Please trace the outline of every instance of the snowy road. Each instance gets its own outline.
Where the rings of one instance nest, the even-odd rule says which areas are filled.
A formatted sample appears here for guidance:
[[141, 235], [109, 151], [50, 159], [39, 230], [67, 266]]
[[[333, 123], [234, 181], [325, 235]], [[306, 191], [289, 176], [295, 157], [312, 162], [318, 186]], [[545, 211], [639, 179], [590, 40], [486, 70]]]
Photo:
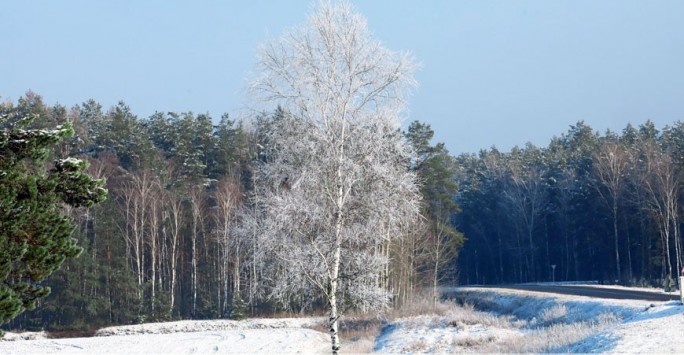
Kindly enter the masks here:
[[664, 301], [679, 300], [680, 297], [678, 293], [669, 293], [671, 294], [615, 288], [607, 288], [587, 286], [569, 285], [543, 285], [522, 284], [518, 285], [477, 286], [480, 288], [487, 288], [508, 289], [569, 295], [582, 296], [597, 298], [608, 299], [636, 300], [655, 301]]

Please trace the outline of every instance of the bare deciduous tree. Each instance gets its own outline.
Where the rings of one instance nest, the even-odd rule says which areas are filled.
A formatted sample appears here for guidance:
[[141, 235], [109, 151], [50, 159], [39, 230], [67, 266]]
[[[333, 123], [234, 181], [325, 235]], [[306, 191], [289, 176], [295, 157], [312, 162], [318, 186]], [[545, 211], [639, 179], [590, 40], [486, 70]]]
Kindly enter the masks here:
[[544, 172], [542, 167], [532, 165], [525, 160], [536, 154], [541, 154], [540, 150], [530, 144], [525, 150], [515, 154], [507, 163], [509, 176], [508, 183], [504, 192], [505, 201], [517, 231], [518, 244], [522, 251], [522, 236], [526, 237], [528, 245], [528, 252], [525, 256], [527, 275], [520, 280], [537, 280], [537, 266], [536, 253], [537, 247], [534, 236], [535, 232], [542, 220], [545, 212], [545, 197], [546, 191], [543, 178]]
[[198, 250], [198, 245], [201, 241], [199, 240], [204, 232], [204, 217], [203, 212], [206, 202], [206, 195], [204, 186], [200, 185], [191, 187], [188, 193], [188, 197], [190, 202], [190, 210], [192, 225], [190, 236], [191, 242], [191, 282], [192, 304], [192, 315], [195, 316], [197, 311], [198, 275], [198, 261], [199, 257]]
[[230, 277], [231, 269], [230, 263], [232, 260], [232, 293], [240, 293], [240, 271], [241, 267], [240, 258], [240, 251], [239, 234], [234, 232], [237, 211], [240, 206], [240, 201], [242, 193], [240, 189], [239, 182], [236, 177], [227, 177], [218, 182], [215, 195], [216, 205], [214, 219], [215, 217], [216, 234], [219, 252], [221, 259], [218, 268], [218, 278], [222, 287], [219, 287], [219, 302], [223, 294], [221, 314], [226, 314], [231, 304], [231, 299], [228, 298], [231, 293]]
[[616, 271], [618, 279], [622, 280], [619, 246], [618, 221], [618, 211], [619, 201], [623, 192], [625, 181], [625, 174], [628, 167], [628, 156], [624, 148], [617, 143], [608, 141], [601, 144], [593, 155], [595, 178], [593, 181], [596, 189], [603, 201], [610, 210], [613, 223], [614, 242], [616, 267]]
[[[671, 157], [663, 152], [656, 142], [645, 142], [642, 148], [646, 161], [646, 169], [643, 173], [642, 183], [648, 199], [650, 209], [654, 216], [660, 228], [661, 239], [664, 245], [663, 250], [663, 268], [667, 267], [664, 277], [672, 277], [681, 266], [679, 232], [679, 199], [681, 176]], [[677, 264], [673, 270], [670, 251], [671, 247], [671, 240], [674, 240], [677, 257]]]
[[121, 198], [123, 201], [125, 209], [126, 224], [123, 228], [129, 258], [132, 268], [136, 275], [137, 284], [138, 300], [142, 301], [143, 297], [143, 285], [148, 279], [146, 271], [146, 247], [150, 233], [150, 228], [156, 228], [156, 226], [150, 226], [150, 210], [156, 185], [153, 175], [148, 171], [143, 170], [129, 175], [121, 192]]
[[268, 133], [272, 151], [271, 161], [259, 169], [260, 204], [264, 210], [260, 246], [270, 257], [269, 266], [278, 276], [271, 279], [273, 297], [285, 302], [293, 295], [317, 294], [324, 299], [329, 309], [329, 322], [333, 354], [339, 351], [338, 320], [345, 308], [375, 309], [388, 301], [387, 293], [379, 287], [380, 272], [387, 261], [380, 253], [380, 245], [390, 238], [401, 235], [400, 224], [418, 216], [419, 197], [415, 175], [407, 170], [412, 153], [399, 131], [407, 88], [414, 84], [412, 76], [413, 66], [407, 54], [391, 52], [371, 37], [364, 18], [353, 11], [349, 5], [324, 3], [309, 17], [308, 22], [262, 48], [257, 60], [261, 75], [250, 85], [255, 97], [269, 104], [280, 104], [288, 113], [274, 123]]

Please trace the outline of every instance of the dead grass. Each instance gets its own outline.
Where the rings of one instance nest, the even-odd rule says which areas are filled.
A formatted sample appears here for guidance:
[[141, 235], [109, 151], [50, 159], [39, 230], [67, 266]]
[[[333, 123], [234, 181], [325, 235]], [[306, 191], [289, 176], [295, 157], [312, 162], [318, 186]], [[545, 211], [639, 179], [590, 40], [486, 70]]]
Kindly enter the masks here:
[[444, 315], [452, 309], [453, 302], [434, 302], [432, 292], [428, 290], [417, 292], [409, 301], [399, 306], [388, 309], [381, 313], [386, 319], [394, 319], [425, 315]]
[[[461, 300], [460, 305], [452, 301], [445, 301], [434, 304], [429, 297], [420, 297], [413, 303], [385, 313], [389, 322], [395, 322], [408, 329], [422, 328], [428, 332], [432, 329], [453, 329], [453, 332], [446, 332], [447, 339], [441, 339], [432, 344], [419, 337], [405, 344], [403, 349], [394, 349], [403, 352], [533, 353], [562, 351], [570, 345], [580, 341], [612, 326], [618, 321], [619, 317], [611, 313], [605, 313], [595, 319], [568, 317], [578, 311], [568, 304], [545, 301], [540, 302], [522, 297], [497, 298], [490, 294], [480, 294], [478, 299], [471, 297]], [[529, 318], [520, 318], [520, 308], [525, 306], [528, 311], [531, 304], [540, 308]], [[477, 308], [484, 311], [477, 311], [472, 303], [477, 303]], [[498, 313], [484, 312], [490, 310]]]
[[[351, 313], [340, 319], [338, 333], [341, 343], [342, 353], [368, 353], [372, 352], [375, 342], [376, 337], [380, 335], [382, 329], [386, 323], [386, 320], [373, 314], [369, 313], [365, 314], [361, 313]], [[326, 322], [322, 322], [306, 327], [314, 330], [329, 334], [328, 326]]]
[[562, 304], [557, 304], [552, 307], [545, 309], [540, 313], [539, 320], [543, 326], [549, 326], [558, 323], [563, 322], [568, 313], [567, 307]]
[[[448, 313], [454, 308], [454, 304], [449, 302], [438, 302], [436, 305], [432, 300], [432, 295], [425, 292], [415, 296], [412, 301], [407, 303], [401, 307], [393, 308], [389, 308], [379, 313], [372, 312], [368, 313], [356, 312], [348, 313], [340, 319], [338, 333], [341, 341], [342, 353], [358, 354], [359, 353], [369, 353], [373, 351], [376, 339], [381, 333], [383, 328], [388, 324], [396, 320], [410, 317], [427, 315], [436, 316], [442, 316]], [[326, 321], [309, 326], [308, 328], [328, 334], [329, 330]], [[420, 351], [421, 346], [417, 346], [412, 352]]]
[[605, 314], [600, 316], [598, 320], [587, 322], [579, 322], [568, 324], [557, 323], [552, 325], [536, 329], [527, 333], [522, 337], [513, 337], [505, 339], [499, 343], [493, 343], [482, 348], [483, 352], [527, 353], [556, 352], [564, 352], [568, 346], [587, 338], [614, 325], [617, 320], [617, 318], [611, 314]]
[[50, 331], [46, 332], [47, 338], [57, 339], [62, 338], [73, 338], [88, 337], [92, 337], [96, 335], [97, 329], [92, 329], [88, 330], [58, 330]]
[[[611, 313], [606, 313], [595, 319], [578, 319], [568, 316], [578, 311], [569, 304], [557, 303], [540, 303], [536, 315], [528, 319], [522, 319], [515, 316], [517, 309], [522, 306], [529, 306], [530, 299], [512, 297], [498, 304], [495, 297], [488, 295], [480, 298], [476, 309], [471, 298], [458, 303], [450, 300], [434, 303], [430, 294], [422, 294], [398, 308], [388, 309], [380, 313], [353, 313], [345, 315], [339, 322], [339, 332], [343, 353], [369, 353], [373, 351], [379, 336], [387, 325], [394, 325], [408, 329], [421, 329], [426, 332], [439, 331], [446, 335], [438, 340], [419, 337], [404, 342], [403, 348], [393, 350], [403, 353], [437, 352], [454, 353], [540, 353], [562, 351], [570, 345], [580, 341], [614, 325], [620, 319]], [[323, 322], [308, 327], [328, 334], [327, 323]], [[485, 312], [482, 306], [489, 304], [497, 313]]]

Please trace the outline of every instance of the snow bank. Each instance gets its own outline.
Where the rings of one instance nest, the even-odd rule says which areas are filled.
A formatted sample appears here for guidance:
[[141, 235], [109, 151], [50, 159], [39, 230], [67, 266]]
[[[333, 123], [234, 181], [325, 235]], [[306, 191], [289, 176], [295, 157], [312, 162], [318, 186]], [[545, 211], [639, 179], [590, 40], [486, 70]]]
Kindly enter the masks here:
[[41, 332], [23, 332], [19, 333], [11, 332], [6, 332], [3, 338], [0, 338], [0, 341], [8, 341], [27, 340], [46, 339], [47, 337], [46, 333], [43, 331]]
[[325, 321], [320, 317], [310, 317], [306, 318], [284, 318], [280, 319], [256, 318], [238, 321], [232, 320], [192, 320], [143, 324], [102, 328], [96, 332], [95, 336], [131, 335], [136, 334], [165, 334], [187, 332], [222, 331], [229, 330], [262, 329], [295, 328], [310, 327]]
[[623, 318], [644, 309], [650, 305], [649, 301], [604, 299], [595, 299], [579, 296], [557, 295], [519, 290], [469, 287], [467, 288], [457, 289], [459, 303], [473, 304], [476, 308], [493, 312], [503, 315], [512, 315], [519, 319], [527, 320], [532, 322], [539, 321], [539, 317], [545, 312], [552, 312], [562, 307], [566, 310], [562, 317], [565, 322], [572, 323], [597, 319], [602, 314], [612, 314], [618, 317]]
[[572, 345], [563, 350], [570, 352], [595, 353], [603, 352], [618, 353], [642, 353], [646, 354], [665, 353], [684, 353], [684, 338], [682, 334], [684, 330], [684, 306], [677, 300], [664, 303], [657, 303], [650, 306], [645, 310], [639, 311], [624, 319], [622, 323], [606, 331], [598, 333], [582, 341]]

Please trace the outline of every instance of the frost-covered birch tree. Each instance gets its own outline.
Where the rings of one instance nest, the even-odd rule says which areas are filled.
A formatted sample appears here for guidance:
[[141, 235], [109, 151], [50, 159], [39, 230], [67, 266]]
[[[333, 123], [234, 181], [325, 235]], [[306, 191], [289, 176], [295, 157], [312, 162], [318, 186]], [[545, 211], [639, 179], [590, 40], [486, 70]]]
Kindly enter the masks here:
[[269, 261], [271, 296], [284, 302], [310, 292], [326, 302], [329, 310], [329, 322], [333, 354], [339, 351], [338, 320], [343, 311], [350, 308], [370, 310], [386, 304], [389, 295], [381, 288], [379, 274], [388, 260], [379, 252], [382, 242], [401, 235], [402, 225], [411, 223], [418, 216], [419, 194], [415, 175], [407, 170], [413, 153], [400, 132], [400, 117], [404, 110], [407, 91], [414, 83], [412, 75], [414, 67], [409, 54], [389, 51], [371, 36], [364, 18], [345, 3], [321, 3], [304, 24], [291, 30], [259, 50], [258, 63], [259, 74], [249, 87], [263, 110], [282, 106], [286, 114], [273, 122], [267, 134], [270, 142], [268, 162], [258, 168], [259, 205], [263, 213], [260, 249]]

